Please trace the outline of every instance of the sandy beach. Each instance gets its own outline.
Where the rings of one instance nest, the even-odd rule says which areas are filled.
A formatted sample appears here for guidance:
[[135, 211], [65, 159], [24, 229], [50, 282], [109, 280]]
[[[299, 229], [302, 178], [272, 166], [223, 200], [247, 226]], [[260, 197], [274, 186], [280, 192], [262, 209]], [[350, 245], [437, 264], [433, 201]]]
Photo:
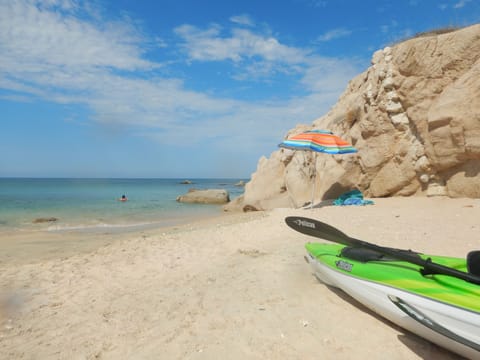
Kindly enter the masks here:
[[[480, 249], [480, 199], [418, 198], [374, 199], [375, 205], [360, 207], [324, 207], [311, 210], [278, 209], [267, 212], [228, 215], [174, 227], [124, 234], [82, 235], [90, 237], [88, 246], [71, 247], [80, 239], [72, 234], [53, 234], [49, 243], [48, 234], [36, 235], [43, 243], [37, 242], [34, 234], [23, 235], [21, 247], [12, 245], [13, 240], [4, 234], [0, 240], [0, 359], [345, 359], [358, 358], [381, 359], [458, 359], [454, 355], [380, 318], [345, 295], [319, 283], [304, 260], [304, 242], [316, 240], [297, 233], [284, 225], [284, 217], [291, 215], [309, 216], [328, 223], [355, 237], [383, 245], [414, 249], [423, 252], [463, 257], [469, 250]], [[49, 244], [49, 251], [42, 251]]]

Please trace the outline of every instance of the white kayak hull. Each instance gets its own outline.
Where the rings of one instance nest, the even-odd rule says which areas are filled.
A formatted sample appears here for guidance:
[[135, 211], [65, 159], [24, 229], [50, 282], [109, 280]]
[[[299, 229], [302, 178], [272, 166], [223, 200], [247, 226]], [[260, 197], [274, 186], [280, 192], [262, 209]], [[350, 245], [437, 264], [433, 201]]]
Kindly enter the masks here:
[[[480, 359], [480, 314], [437, 301], [393, 287], [354, 277], [343, 272], [333, 269], [317, 260], [313, 255], [308, 254], [306, 258], [314, 270], [316, 276], [326, 284], [340, 289], [376, 313], [405, 329], [413, 333], [455, 353], [470, 359]], [[422, 317], [426, 318], [428, 323], [433, 323], [437, 326], [446, 330], [447, 334], [451, 333], [459, 336], [455, 338], [445, 335], [435, 329], [430, 328], [417, 319]], [[400, 299], [411, 307], [415, 313], [409, 315], [394, 303], [394, 299]]]

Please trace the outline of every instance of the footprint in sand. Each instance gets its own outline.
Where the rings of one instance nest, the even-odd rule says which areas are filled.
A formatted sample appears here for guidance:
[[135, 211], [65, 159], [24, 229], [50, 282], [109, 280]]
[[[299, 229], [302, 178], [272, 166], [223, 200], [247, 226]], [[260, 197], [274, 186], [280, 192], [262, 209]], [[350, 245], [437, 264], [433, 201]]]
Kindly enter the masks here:
[[237, 252], [243, 255], [244, 255], [255, 258], [258, 257], [262, 256], [267, 255], [267, 253], [259, 251], [260, 250], [254, 249], [238, 249]]

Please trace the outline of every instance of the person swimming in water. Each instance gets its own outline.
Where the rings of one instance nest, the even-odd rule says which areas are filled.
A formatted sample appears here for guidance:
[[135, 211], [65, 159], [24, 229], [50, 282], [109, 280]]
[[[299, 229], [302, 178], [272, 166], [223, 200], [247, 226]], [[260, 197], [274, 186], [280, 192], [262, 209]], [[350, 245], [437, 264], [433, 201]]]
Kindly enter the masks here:
[[119, 199], [117, 200], [122, 201], [124, 202], [128, 200], [126, 196], [127, 195], [121, 195], [123, 196]]

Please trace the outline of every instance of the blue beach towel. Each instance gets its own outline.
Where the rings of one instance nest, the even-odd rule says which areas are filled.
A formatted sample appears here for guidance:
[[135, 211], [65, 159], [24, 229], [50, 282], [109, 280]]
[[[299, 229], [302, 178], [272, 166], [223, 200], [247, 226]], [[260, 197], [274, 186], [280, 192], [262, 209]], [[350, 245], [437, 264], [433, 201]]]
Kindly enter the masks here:
[[363, 195], [363, 194], [357, 189], [349, 191], [343, 194], [332, 203], [335, 205], [341, 206], [352, 205], [370, 205], [375, 203], [371, 200], [364, 200]]

